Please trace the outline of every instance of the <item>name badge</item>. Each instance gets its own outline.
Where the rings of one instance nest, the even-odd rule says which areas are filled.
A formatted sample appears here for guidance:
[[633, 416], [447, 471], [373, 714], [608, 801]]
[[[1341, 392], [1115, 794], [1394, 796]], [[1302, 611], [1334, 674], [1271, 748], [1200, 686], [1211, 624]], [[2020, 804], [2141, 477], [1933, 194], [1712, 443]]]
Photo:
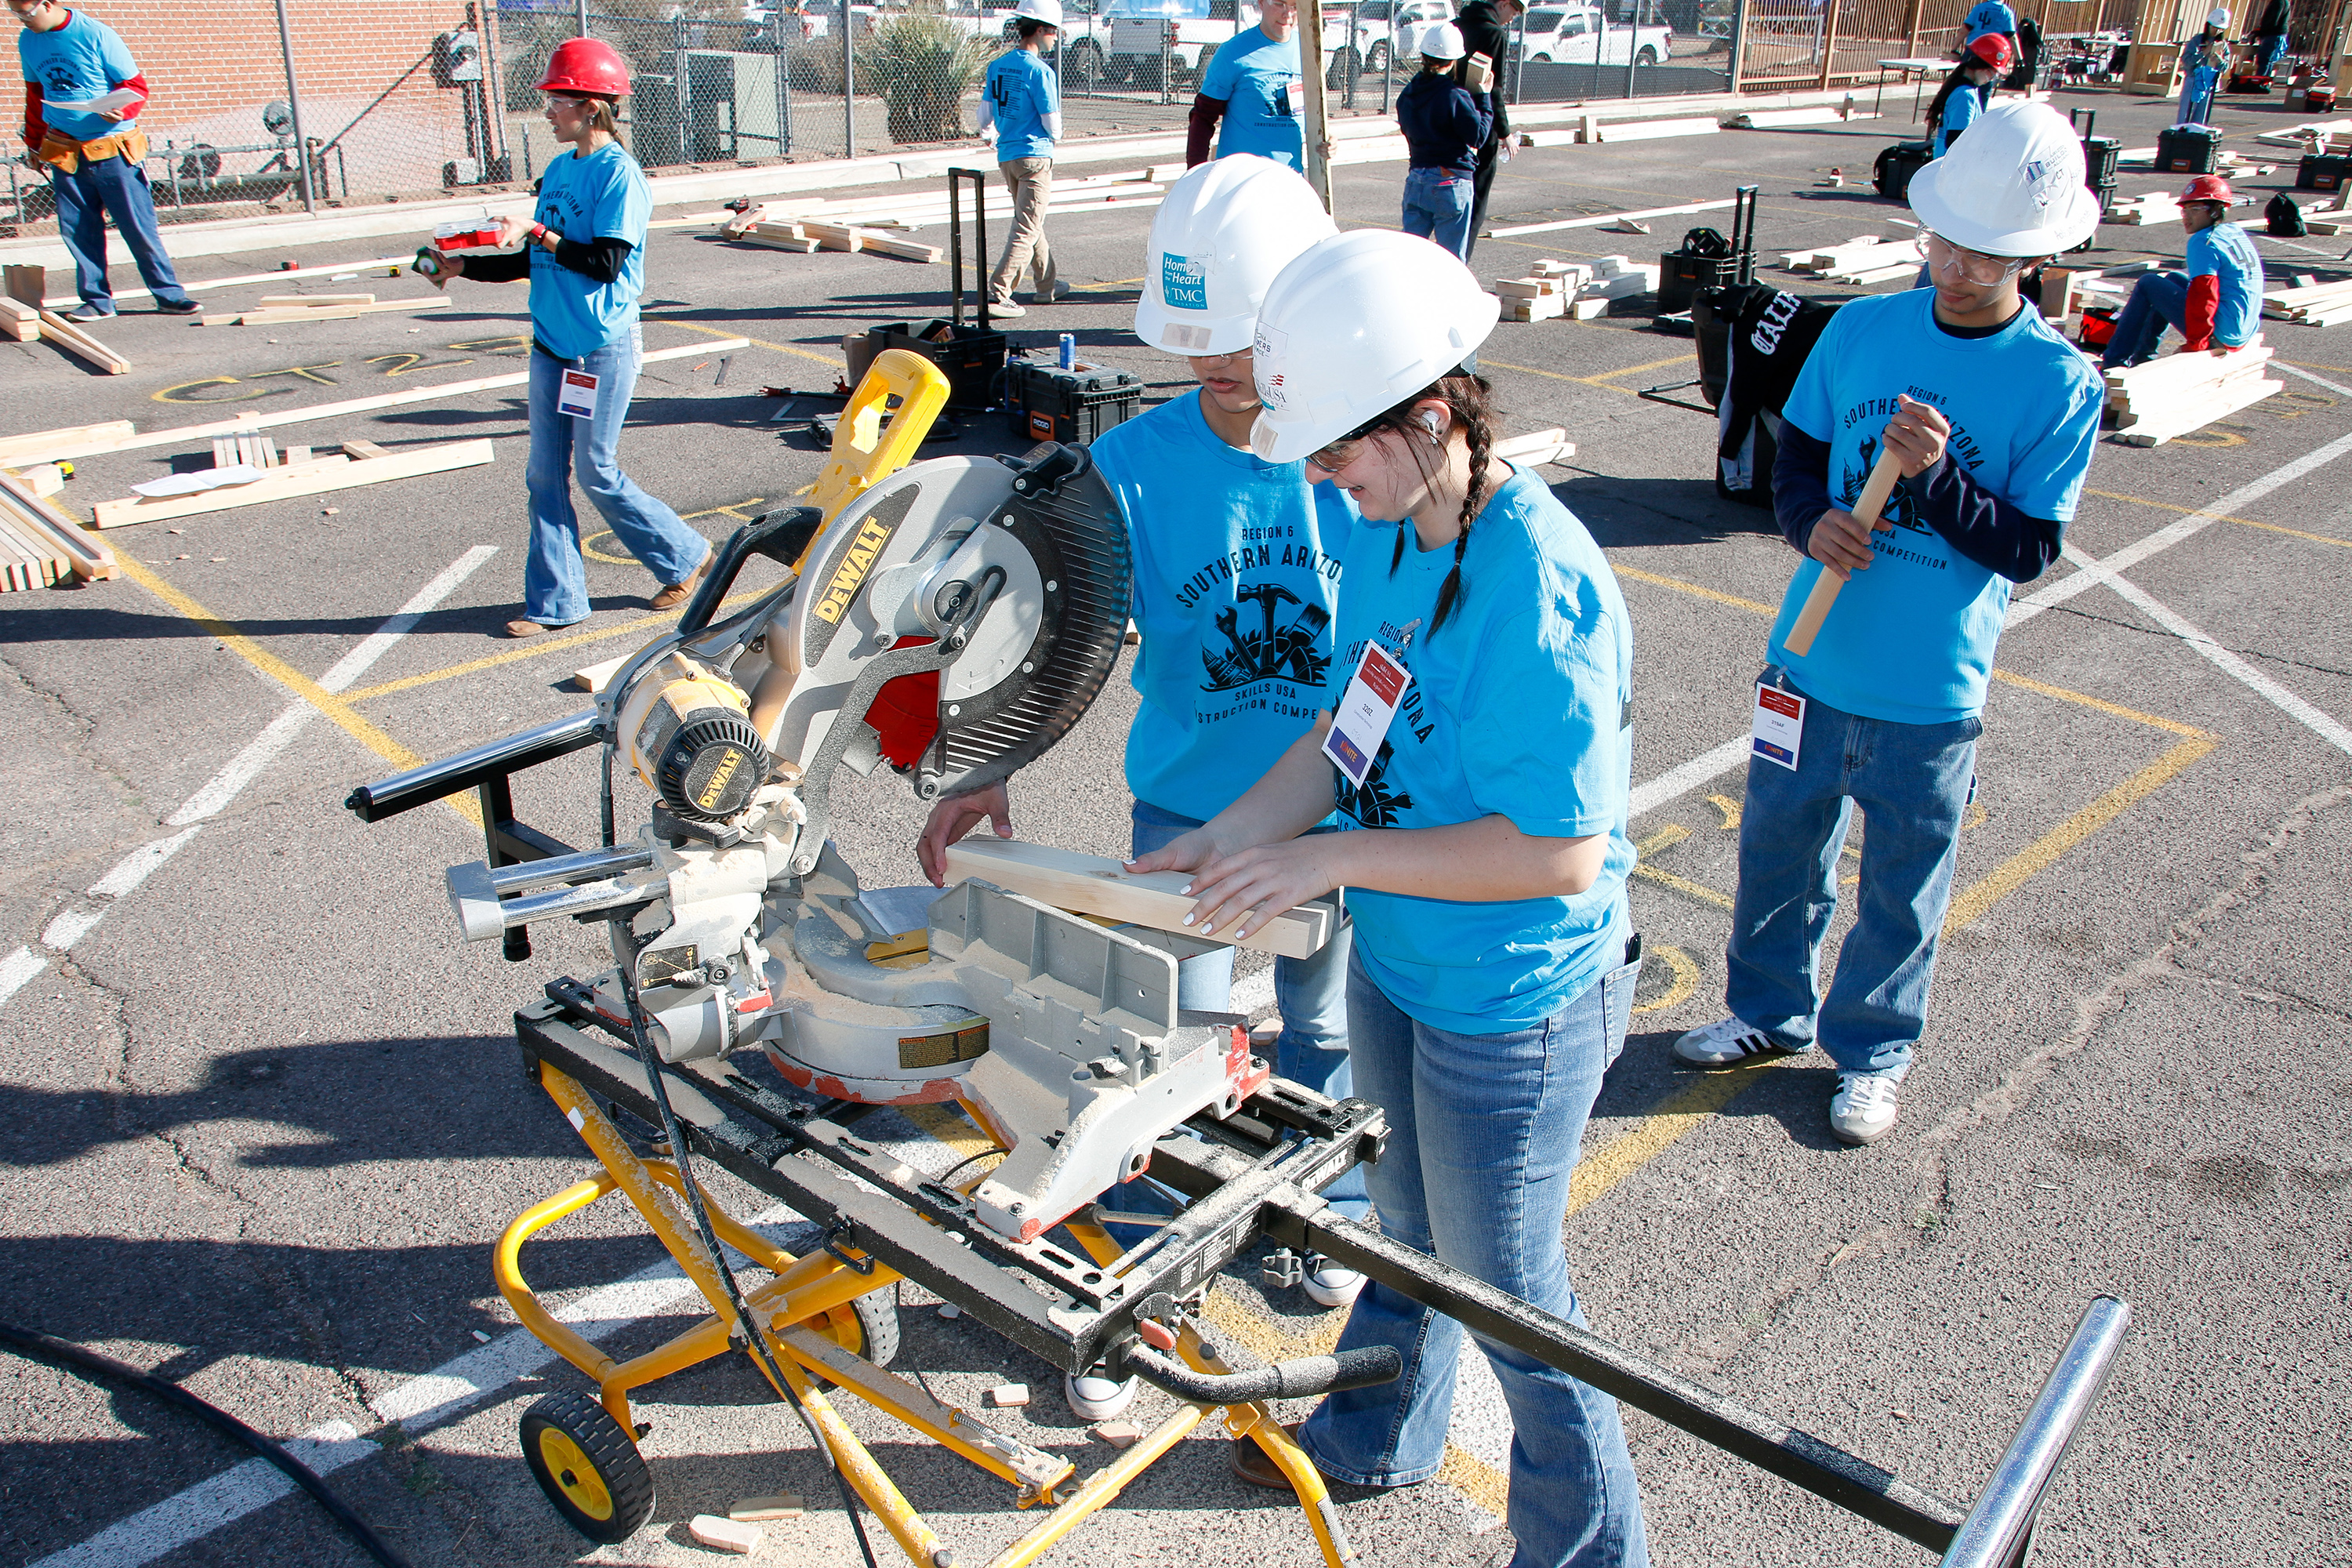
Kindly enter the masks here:
[[578, 417], [593, 417], [596, 411], [599, 377], [584, 371], [568, 368], [562, 371], [557, 405], [559, 413]]
[[1752, 753], [1793, 771], [1799, 766], [1803, 718], [1808, 700], [1790, 692], [1759, 683], [1757, 689], [1752, 734]]
[[1374, 643], [1370, 642], [1344, 693], [1321, 750], [1354, 787], [1361, 788], [1402, 701], [1402, 692], [1412, 678], [1410, 671]]
[[1296, 116], [1303, 113], [1303, 85], [1297, 80], [1294, 79], [1285, 83], [1277, 94], [1277, 106], [1280, 113]]

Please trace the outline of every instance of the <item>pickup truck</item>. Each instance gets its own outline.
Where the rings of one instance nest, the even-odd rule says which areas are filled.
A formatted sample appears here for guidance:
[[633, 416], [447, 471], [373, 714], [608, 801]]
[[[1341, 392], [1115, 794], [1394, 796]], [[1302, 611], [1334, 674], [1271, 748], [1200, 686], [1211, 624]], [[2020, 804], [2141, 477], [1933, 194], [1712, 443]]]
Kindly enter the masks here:
[[1537, 6], [1526, 13], [1523, 59], [1532, 63], [1656, 66], [1666, 61], [1673, 54], [1673, 30], [1666, 24], [1609, 24], [1600, 7]]
[[[1220, 44], [1259, 22], [1259, 7], [1250, 0], [1209, 0], [1207, 16], [1194, 16], [1188, 0], [1119, 0], [1109, 31], [1109, 51], [1104, 65], [1104, 80], [1155, 88], [1159, 87], [1164, 38], [1171, 88], [1188, 88], [1197, 83]], [[1325, 10], [1323, 48], [1327, 85], [1337, 89], [1363, 69], [1361, 57], [1349, 47], [1349, 18], [1345, 5], [1335, 4]]]

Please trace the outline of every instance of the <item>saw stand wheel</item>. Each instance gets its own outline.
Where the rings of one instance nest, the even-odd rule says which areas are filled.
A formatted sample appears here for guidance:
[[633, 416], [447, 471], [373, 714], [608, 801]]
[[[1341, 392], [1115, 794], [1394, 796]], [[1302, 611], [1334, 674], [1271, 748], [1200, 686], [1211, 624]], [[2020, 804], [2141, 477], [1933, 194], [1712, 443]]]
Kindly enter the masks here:
[[566, 1391], [543, 1395], [527, 1410], [520, 1422], [521, 1448], [531, 1472], [557, 1511], [583, 1535], [603, 1543], [618, 1543], [635, 1532], [650, 1518], [655, 1501], [654, 1479], [631, 1434], [596, 1402], [583, 1394]]

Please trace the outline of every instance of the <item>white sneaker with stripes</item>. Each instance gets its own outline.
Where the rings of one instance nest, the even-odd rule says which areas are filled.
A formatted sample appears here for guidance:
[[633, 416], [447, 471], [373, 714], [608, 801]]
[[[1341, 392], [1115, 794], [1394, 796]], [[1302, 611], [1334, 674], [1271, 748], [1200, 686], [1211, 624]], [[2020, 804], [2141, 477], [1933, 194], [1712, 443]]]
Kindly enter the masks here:
[[1733, 1016], [1680, 1036], [1671, 1048], [1675, 1057], [1686, 1064], [1704, 1067], [1725, 1067], [1753, 1058], [1778, 1057], [1798, 1053], [1775, 1042], [1766, 1032]]

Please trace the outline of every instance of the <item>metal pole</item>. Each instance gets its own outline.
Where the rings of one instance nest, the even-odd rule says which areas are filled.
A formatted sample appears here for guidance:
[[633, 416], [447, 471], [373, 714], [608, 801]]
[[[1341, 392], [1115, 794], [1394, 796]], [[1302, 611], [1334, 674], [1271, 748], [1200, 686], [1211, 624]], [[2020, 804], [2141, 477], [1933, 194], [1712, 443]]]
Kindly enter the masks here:
[[1630, 100], [1636, 96], [1636, 72], [1639, 36], [1641, 22], [1641, 0], [1635, 0], [1628, 24], [1628, 57], [1625, 97]]
[[1508, 91], [1510, 105], [1515, 108], [1520, 104], [1524, 80], [1526, 12], [1523, 7], [1513, 22], [1514, 45], [1508, 64], [1510, 74]]
[[1330, 148], [1322, 45], [1322, 0], [1300, 0], [1297, 15], [1297, 37], [1301, 64], [1301, 82], [1305, 94], [1305, 174], [1328, 211], [1333, 207], [1329, 169]]
[[1734, 10], [1728, 52], [1730, 56], [1727, 86], [1727, 90], [1736, 93], [1741, 90], [1742, 60], [1748, 32], [1748, 0], [1738, 0]]
[[306, 213], [316, 211], [310, 161], [309, 146], [303, 129], [299, 93], [297, 85], [285, 0], [277, 0], [275, 5], [290, 110], [293, 121], [293, 133], [301, 194]]
[[588, 37], [590, 33], [588, 5], [587, 0], [577, 0], [576, 17], [576, 36], [583, 37]]
[[837, 14], [840, 26], [845, 109], [845, 157], [856, 156], [855, 102], [854, 53], [851, 37], [853, 19], [850, 0], [839, 0]]
[[777, 153], [780, 158], [789, 158], [791, 152], [791, 133], [790, 61], [783, 31], [787, 15], [780, 3], [772, 13], [772, 42], [777, 108]]
[[2075, 1433], [2101, 1394], [2131, 1320], [2130, 1307], [2114, 1297], [2095, 1298], [1971, 1512], [1956, 1533], [1941, 1568], [2010, 1568], [2027, 1560], [2033, 1525], [2045, 1492]]

